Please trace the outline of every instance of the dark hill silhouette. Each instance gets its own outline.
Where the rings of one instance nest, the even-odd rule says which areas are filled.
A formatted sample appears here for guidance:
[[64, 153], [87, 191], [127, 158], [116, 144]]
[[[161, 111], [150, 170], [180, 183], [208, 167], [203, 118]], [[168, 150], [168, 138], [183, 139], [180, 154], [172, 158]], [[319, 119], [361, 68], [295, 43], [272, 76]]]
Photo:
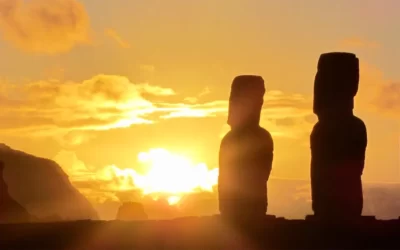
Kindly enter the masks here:
[[25, 208], [24, 208], [9, 195], [7, 185], [3, 179], [4, 163], [0, 161], [0, 223], [16, 223], [31, 222], [32, 216], [27, 212]]
[[4, 179], [8, 186], [9, 194], [31, 214], [35, 216], [40, 220], [42, 218], [61, 218], [65, 220], [98, 219], [97, 213], [87, 199], [76, 189], [72, 185], [68, 177], [57, 163], [51, 160], [34, 156], [11, 148], [1, 143], [0, 148], [0, 160], [5, 163]]

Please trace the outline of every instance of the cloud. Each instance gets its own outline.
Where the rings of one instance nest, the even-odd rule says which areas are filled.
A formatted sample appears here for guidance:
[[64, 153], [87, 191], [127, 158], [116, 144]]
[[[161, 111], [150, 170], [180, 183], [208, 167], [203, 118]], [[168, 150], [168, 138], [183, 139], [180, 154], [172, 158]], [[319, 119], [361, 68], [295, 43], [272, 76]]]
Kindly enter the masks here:
[[121, 47], [126, 49], [131, 48], [131, 47], [130, 43], [129, 43], [120, 36], [115, 30], [107, 28], [104, 32], [104, 34], [113, 40]]
[[391, 82], [393, 83], [388, 83], [380, 85], [379, 91], [375, 100], [374, 99], [374, 104], [382, 111], [388, 113], [400, 115], [400, 82]]
[[[273, 136], [289, 137], [294, 138], [310, 132], [315, 121], [312, 110], [312, 96], [306, 96], [298, 94], [291, 94], [276, 90], [272, 90], [267, 92], [264, 98], [264, 106], [262, 112], [262, 116], [261, 125], [267, 128]], [[194, 100], [186, 100], [189, 104], [182, 103], [173, 105], [169, 104], [167, 106], [170, 111], [169, 113], [159, 116], [163, 119], [168, 119], [182, 117], [190, 117], [197, 118], [227, 116], [228, 108], [228, 100], [220, 100], [202, 103], [193, 103]], [[229, 130], [229, 128], [225, 126], [221, 132], [220, 136], [225, 135]]]
[[201, 97], [209, 94], [210, 93], [211, 93], [210, 89], [211, 88], [207, 87], [203, 89], [198, 96]]
[[355, 48], [370, 49], [376, 49], [380, 48], [380, 44], [376, 42], [372, 41], [370, 41], [355, 37], [351, 38], [345, 39], [339, 42], [339, 46], [341, 47], [355, 49]]
[[[311, 106], [311, 99], [298, 94], [287, 94], [277, 90], [273, 90], [267, 92], [264, 98], [264, 102], [263, 115], [270, 119], [280, 119], [290, 117], [302, 117], [311, 113], [312, 113]], [[180, 103], [172, 105], [168, 104], [166, 106], [171, 112], [166, 115], [160, 117], [165, 119], [179, 117], [210, 117], [220, 115], [220, 114], [227, 115], [228, 109], [228, 100], [217, 100], [215, 101], [191, 104]]]
[[0, 32], [5, 40], [21, 50], [28, 52], [51, 54], [61, 53], [68, 51], [78, 44], [87, 44], [89, 41], [89, 30], [90, 25], [89, 18], [83, 5], [75, 0], [33, 0], [29, 1], [19, 0], [0, 0]]
[[8, 121], [0, 124], [0, 133], [13, 132], [17, 134], [23, 132], [36, 136], [63, 136], [72, 131], [98, 131], [116, 128], [128, 127], [134, 124], [140, 124], [153, 123], [153, 121], [146, 119], [144, 115], [154, 113], [157, 107], [143, 95], [156, 96], [175, 95], [173, 90], [147, 84], [132, 84], [125, 76], [99, 75], [79, 83], [73, 82], [41, 81], [22, 84], [0, 83], [0, 117]]
[[400, 81], [386, 79], [384, 73], [379, 69], [371, 65], [364, 63], [360, 64], [360, 90], [356, 97], [356, 107], [366, 111], [372, 112], [379, 115], [396, 119], [400, 119]]
[[92, 167], [88, 167], [85, 163], [78, 158], [75, 152], [66, 150], [61, 150], [53, 159], [56, 163], [60, 165], [64, 172], [68, 175], [69, 179], [74, 186], [91, 201], [100, 202], [106, 200], [111, 200], [118, 201], [118, 192], [124, 192], [114, 188], [120, 183], [120, 180], [110, 172], [110, 167], [105, 167], [100, 169], [96, 169]]
[[169, 88], [165, 88], [147, 84], [149, 83], [145, 83], [143, 84], [137, 85], [137, 90], [138, 90], [143, 93], [152, 95], [161, 96], [168, 96], [175, 95], [175, 91]]
[[97, 168], [86, 165], [83, 161], [79, 159], [74, 151], [62, 150], [52, 159], [60, 166], [68, 176], [73, 185], [88, 198], [93, 201], [105, 200], [110, 199], [116, 201], [123, 201], [129, 197], [137, 199], [141, 199], [143, 195], [141, 190], [135, 186], [131, 175], [124, 176], [120, 173], [129, 173], [133, 172], [133, 169], [120, 169], [114, 165]]
[[68, 148], [72, 148], [74, 147], [90, 141], [92, 139], [96, 137], [92, 134], [87, 131], [71, 131], [63, 134], [57, 135], [54, 136], [54, 137], [62, 147], [66, 149]]
[[263, 111], [262, 116], [261, 125], [268, 129], [272, 135], [276, 137], [297, 138], [302, 138], [309, 135], [316, 120], [312, 108], [312, 97], [310, 94], [309, 96], [297, 94], [289, 94], [274, 90], [267, 92]]
[[183, 100], [190, 103], [196, 103], [198, 100], [198, 98], [196, 97], [187, 97]]
[[211, 93], [210, 89], [211, 88], [207, 87], [203, 89], [197, 96], [193, 97], [186, 97], [184, 100], [191, 103], [195, 103], [199, 101], [200, 98], [207, 95]]
[[143, 65], [139, 65], [139, 69], [142, 71], [149, 72], [151, 73], [155, 71], [155, 67], [154, 65], [142, 64]]
[[52, 159], [59, 164], [70, 178], [71, 180], [72, 181], [87, 180], [92, 178], [93, 174], [86, 166], [84, 162], [78, 159], [75, 153], [71, 151], [62, 150]]
[[295, 125], [295, 123], [294, 119], [290, 118], [280, 118], [282, 119], [277, 119], [276, 122], [277, 125], [284, 126], [291, 126]]
[[[53, 137], [65, 148], [74, 147], [93, 138], [93, 132], [121, 128], [127, 128], [134, 125], [158, 123], [168, 119], [185, 118], [204, 118], [227, 117], [228, 105], [228, 100], [217, 100], [199, 103], [184, 102], [184, 96], [180, 96], [172, 89], [145, 83], [131, 83], [127, 77], [112, 75], [98, 75], [82, 82], [41, 81], [26, 83], [16, 83], [0, 82], [0, 117], [3, 121], [0, 125], [0, 133], [13, 136]], [[300, 95], [284, 93], [280, 91], [269, 91], [265, 97], [265, 102], [262, 125], [266, 125], [273, 135], [295, 137], [309, 130], [311, 124], [307, 118], [312, 114], [311, 105], [311, 98]]]
[[187, 103], [173, 103], [175, 104], [167, 103], [163, 103], [159, 104], [160, 111], [169, 111], [165, 114], [160, 116], [161, 119], [167, 119], [183, 117], [200, 118], [211, 117], [215, 117], [221, 115], [226, 115], [228, 108], [228, 102], [225, 100], [218, 100], [216, 101], [212, 101], [210, 102], [189, 104]]

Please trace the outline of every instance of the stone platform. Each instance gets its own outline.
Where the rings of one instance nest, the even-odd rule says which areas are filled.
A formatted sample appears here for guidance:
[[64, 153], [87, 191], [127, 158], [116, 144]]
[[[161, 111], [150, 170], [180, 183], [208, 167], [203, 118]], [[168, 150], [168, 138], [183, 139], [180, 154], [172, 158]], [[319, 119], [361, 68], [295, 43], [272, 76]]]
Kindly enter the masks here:
[[400, 220], [377, 220], [373, 217], [364, 217], [360, 220], [351, 222], [339, 221], [327, 223], [309, 217], [304, 220], [290, 220], [268, 216], [256, 222], [249, 223], [230, 224], [221, 220], [220, 216], [211, 216], [209, 217], [192, 217], [161, 221], [154, 221], [150, 220], [133, 222], [113, 221], [81, 221], [52, 223], [0, 225], [0, 249], [51, 249], [55, 250], [68, 249], [168, 249], [400, 249]]

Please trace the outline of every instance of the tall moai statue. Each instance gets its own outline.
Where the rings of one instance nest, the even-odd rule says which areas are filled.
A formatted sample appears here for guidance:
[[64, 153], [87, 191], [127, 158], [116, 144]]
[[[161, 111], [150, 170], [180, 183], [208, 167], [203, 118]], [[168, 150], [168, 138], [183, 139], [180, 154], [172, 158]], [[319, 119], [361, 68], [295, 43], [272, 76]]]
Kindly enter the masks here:
[[220, 145], [219, 158], [219, 178], [218, 182], [219, 204], [219, 209], [221, 216], [230, 219], [247, 219], [265, 217], [267, 209], [267, 183], [272, 168], [273, 154], [273, 140], [269, 132], [259, 125], [265, 90], [264, 81], [261, 76], [243, 75], [235, 78], [232, 83], [229, 103], [228, 124], [232, 128], [224, 137]]
[[316, 217], [328, 219], [356, 218], [361, 216], [363, 205], [363, 197], [361, 177], [364, 169], [365, 153], [367, 145], [367, 132], [363, 121], [353, 114], [354, 98], [358, 92], [359, 78], [359, 60], [354, 54], [341, 52], [324, 53], [319, 57], [318, 70], [315, 78], [313, 111], [318, 117], [318, 121], [315, 125], [310, 137], [311, 151], [311, 174], [312, 196], [312, 208]]

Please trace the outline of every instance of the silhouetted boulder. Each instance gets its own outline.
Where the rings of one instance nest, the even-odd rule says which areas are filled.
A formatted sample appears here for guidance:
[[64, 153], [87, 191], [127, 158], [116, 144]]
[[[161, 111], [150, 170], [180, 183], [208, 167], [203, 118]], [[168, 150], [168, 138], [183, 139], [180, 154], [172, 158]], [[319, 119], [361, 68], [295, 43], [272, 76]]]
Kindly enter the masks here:
[[148, 215], [149, 219], [156, 220], [160, 220], [171, 219], [182, 216], [181, 215], [179, 209], [175, 206], [171, 206], [168, 202], [166, 198], [160, 198], [156, 200], [150, 197], [146, 197], [146, 198], [142, 200], [142, 201], [145, 206], [147, 215]]
[[352, 53], [328, 53], [321, 55], [318, 64], [318, 71], [315, 78], [314, 95], [314, 112], [318, 117], [318, 121], [314, 127], [310, 138], [311, 146], [311, 164], [312, 206], [314, 213], [317, 217], [332, 218], [356, 217], [361, 215], [363, 206], [363, 199], [361, 177], [364, 168], [365, 154], [367, 143], [367, 132], [363, 121], [353, 115], [354, 98], [358, 91], [359, 77], [359, 65], [358, 58]]
[[94, 207], [99, 215], [100, 219], [103, 220], [114, 220], [116, 219], [116, 215], [118, 210], [121, 205], [121, 203], [117, 201], [109, 200], [107, 200], [101, 203], [95, 203]]
[[146, 215], [143, 205], [141, 203], [133, 202], [126, 202], [121, 205], [118, 211], [116, 220], [144, 220], [148, 219], [147, 213]]
[[17, 150], [14, 150], [4, 144], [0, 144], [0, 158], [7, 166], [4, 171], [4, 178], [8, 185], [9, 194], [31, 214], [39, 219], [55, 215], [63, 219], [73, 220], [98, 219], [96, 212], [89, 202], [78, 190], [74, 188], [69, 179], [60, 166], [51, 160], [37, 157]]
[[7, 185], [3, 179], [4, 163], [0, 161], [0, 223], [19, 223], [30, 222], [31, 217], [29, 213], [17, 202], [9, 195]]
[[273, 154], [273, 141], [270, 133], [259, 125], [261, 112], [265, 91], [264, 80], [259, 76], [238, 76], [233, 80], [229, 103], [228, 123], [232, 129], [223, 137], [220, 147], [219, 158], [219, 180], [218, 184], [219, 202], [219, 209], [222, 216], [226, 218], [233, 219], [254, 218], [266, 215], [267, 207], [267, 183], [272, 168]]

